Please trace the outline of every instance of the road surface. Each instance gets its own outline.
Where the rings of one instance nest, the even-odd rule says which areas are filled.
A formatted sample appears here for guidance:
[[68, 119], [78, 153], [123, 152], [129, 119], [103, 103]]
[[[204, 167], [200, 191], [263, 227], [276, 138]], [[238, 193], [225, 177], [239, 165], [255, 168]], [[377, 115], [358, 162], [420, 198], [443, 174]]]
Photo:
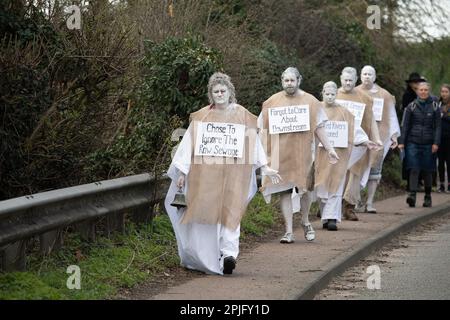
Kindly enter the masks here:
[[[349, 269], [341, 276], [332, 281], [328, 287], [320, 292], [315, 298], [323, 300], [334, 299], [359, 299], [363, 300], [370, 299], [402, 300], [419, 299], [450, 299], [450, 213], [440, 218], [435, 219], [415, 229], [411, 232], [396, 238], [386, 247], [363, 260], [357, 265]], [[379, 289], [377, 289], [376, 271], [379, 266], [380, 276]], [[368, 270], [369, 266], [374, 266]]]

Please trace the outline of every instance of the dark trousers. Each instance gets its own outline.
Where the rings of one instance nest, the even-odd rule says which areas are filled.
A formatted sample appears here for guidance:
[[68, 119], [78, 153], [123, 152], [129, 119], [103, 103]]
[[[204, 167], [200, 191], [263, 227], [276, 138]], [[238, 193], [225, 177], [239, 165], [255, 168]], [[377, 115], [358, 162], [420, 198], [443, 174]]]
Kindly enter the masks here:
[[420, 173], [424, 180], [425, 192], [427, 195], [431, 194], [432, 186], [432, 172], [426, 171], [422, 171], [419, 169], [411, 169], [409, 172], [409, 190], [412, 192], [417, 192], [418, 190], [419, 178]]
[[440, 146], [439, 145], [438, 156], [438, 165], [439, 177], [441, 185], [443, 185], [445, 181], [445, 164], [447, 167], [447, 176], [450, 181], [450, 143], [448, 142], [450, 138], [444, 137], [442, 137], [442, 142]]

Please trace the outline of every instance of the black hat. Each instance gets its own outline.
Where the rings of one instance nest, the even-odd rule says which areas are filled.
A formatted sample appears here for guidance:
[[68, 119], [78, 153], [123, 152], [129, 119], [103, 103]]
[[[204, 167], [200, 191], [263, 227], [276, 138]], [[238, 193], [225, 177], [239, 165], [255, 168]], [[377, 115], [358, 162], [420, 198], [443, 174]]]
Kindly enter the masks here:
[[416, 72], [414, 72], [409, 75], [409, 79], [404, 81], [407, 83], [416, 82], [426, 82], [426, 79], [424, 77], [420, 76], [420, 74]]

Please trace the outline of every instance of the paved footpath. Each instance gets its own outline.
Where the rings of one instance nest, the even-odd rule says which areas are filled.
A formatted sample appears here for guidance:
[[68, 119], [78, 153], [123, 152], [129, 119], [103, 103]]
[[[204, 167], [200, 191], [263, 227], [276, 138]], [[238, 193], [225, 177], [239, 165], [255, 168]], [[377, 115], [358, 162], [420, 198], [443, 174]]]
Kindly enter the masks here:
[[[277, 299], [310, 299], [328, 284], [331, 279], [390, 240], [394, 236], [430, 218], [438, 216], [450, 211], [450, 195], [433, 193], [433, 208], [422, 208], [423, 194], [418, 194], [417, 200], [418, 208], [408, 208], [405, 202], [406, 195], [392, 198], [375, 203], [379, 214], [359, 214], [360, 221], [355, 222], [345, 221], [338, 225], [340, 231], [334, 232], [323, 230], [320, 220], [312, 223], [316, 231], [316, 240], [308, 243], [304, 238], [302, 228], [295, 229], [296, 242], [292, 244], [280, 244], [277, 239], [260, 245], [254, 249], [239, 256], [236, 269], [231, 276], [222, 276], [206, 275], [195, 278], [185, 283], [169, 288], [165, 292], [147, 299], [188, 300], [192, 299], [203, 300], [216, 299], [220, 300]], [[145, 295], [140, 298], [146, 299]]]

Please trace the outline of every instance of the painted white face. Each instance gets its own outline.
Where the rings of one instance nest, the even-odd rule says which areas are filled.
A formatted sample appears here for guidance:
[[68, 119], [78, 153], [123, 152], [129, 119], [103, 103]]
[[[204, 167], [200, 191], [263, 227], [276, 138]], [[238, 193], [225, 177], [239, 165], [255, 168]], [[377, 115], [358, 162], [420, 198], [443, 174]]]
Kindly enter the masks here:
[[284, 75], [282, 81], [282, 86], [285, 92], [289, 95], [293, 95], [296, 93], [300, 83], [295, 75], [295, 74], [289, 72], [285, 74]]
[[348, 73], [344, 73], [341, 77], [341, 85], [345, 92], [347, 92], [351, 91], [355, 87], [356, 81], [356, 80], [352, 74]]
[[333, 88], [328, 88], [328, 87], [323, 90], [323, 101], [327, 104], [332, 104], [334, 103], [336, 99], [337, 91]]
[[375, 81], [376, 76], [374, 71], [372, 68], [366, 67], [362, 69], [361, 74], [361, 80], [364, 85], [373, 85]]
[[217, 84], [213, 86], [212, 91], [212, 98], [214, 102], [215, 105], [219, 105], [219, 106], [223, 105], [227, 105], [229, 102], [230, 96], [230, 92], [227, 86], [221, 84]]

